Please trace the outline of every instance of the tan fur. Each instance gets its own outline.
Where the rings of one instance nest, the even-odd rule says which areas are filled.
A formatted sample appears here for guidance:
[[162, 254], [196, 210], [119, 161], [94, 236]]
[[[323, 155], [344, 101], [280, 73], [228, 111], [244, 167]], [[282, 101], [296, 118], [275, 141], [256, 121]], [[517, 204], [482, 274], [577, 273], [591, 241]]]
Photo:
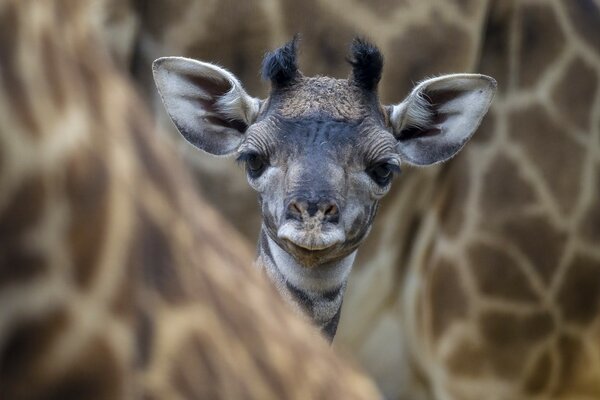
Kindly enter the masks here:
[[112, 65], [91, 21], [97, 14], [81, 0], [49, 1], [0, 1], [0, 242], [0, 399], [112, 399], [131, 398], [162, 399], [232, 399], [333, 398], [358, 399], [378, 397], [369, 381], [333, 355], [316, 331], [290, 313], [261, 275], [250, 266], [251, 252], [244, 241], [194, 192], [169, 143], [155, 135], [152, 124], [124, 77]]

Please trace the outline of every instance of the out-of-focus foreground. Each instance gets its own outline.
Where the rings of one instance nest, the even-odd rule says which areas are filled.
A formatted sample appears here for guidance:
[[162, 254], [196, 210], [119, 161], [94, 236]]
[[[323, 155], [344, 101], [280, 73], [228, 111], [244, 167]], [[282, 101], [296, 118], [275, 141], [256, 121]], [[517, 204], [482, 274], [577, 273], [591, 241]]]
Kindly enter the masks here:
[[374, 385], [345, 362], [339, 360], [313, 327], [293, 315], [258, 271], [251, 267], [251, 250], [232, 228], [196, 195], [169, 142], [158, 136], [129, 82], [113, 65], [103, 42], [98, 40], [98, 10], [82, 0], [12, 0], [0, 2], [0, 398], [8, 400], [43, 399], [295, 399], [320, 398], [377, 399]]

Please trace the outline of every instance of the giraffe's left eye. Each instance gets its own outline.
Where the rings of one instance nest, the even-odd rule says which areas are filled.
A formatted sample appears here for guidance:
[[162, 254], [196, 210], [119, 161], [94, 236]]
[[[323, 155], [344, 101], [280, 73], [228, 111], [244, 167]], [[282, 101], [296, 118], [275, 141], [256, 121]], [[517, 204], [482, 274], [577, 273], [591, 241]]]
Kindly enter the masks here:
[[387, 186], [391, 181], [393, 177], [393, 172], [399, 172], [400, 168], [395, 164], [385, 162], [381, 162], [374, 165], [367, 170], [367, 172], [372, 179], [380, 186]]

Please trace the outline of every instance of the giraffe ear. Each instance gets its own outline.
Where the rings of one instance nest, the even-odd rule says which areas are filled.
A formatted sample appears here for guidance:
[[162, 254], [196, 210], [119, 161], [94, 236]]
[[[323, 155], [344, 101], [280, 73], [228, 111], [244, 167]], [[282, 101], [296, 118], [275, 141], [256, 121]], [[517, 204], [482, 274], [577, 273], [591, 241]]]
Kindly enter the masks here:
[[260, 104], [259, 100], [248, 95], [234, 75], [226, 70], [215, 65], [181, 57], [164, 57], [153, 61], [153, 73], [155, 82], [169, 116], [179, 131], [188, 142], [200, 149], [215, 155], [227, 155], [235, 151], [242, 141], [246, 130], [256, 119]]
[[496, 81], [488, 76], [476, 74], [452, 74], [426, 80], [417, 85], [407, 98], [401, 103], [388, 108], [394, 135], [398, 140], [397, 149], [402, 159], [411, 164], [423, 166], [443, 162], [454, 156], [472, 136], [489, 108], [497, 86]]

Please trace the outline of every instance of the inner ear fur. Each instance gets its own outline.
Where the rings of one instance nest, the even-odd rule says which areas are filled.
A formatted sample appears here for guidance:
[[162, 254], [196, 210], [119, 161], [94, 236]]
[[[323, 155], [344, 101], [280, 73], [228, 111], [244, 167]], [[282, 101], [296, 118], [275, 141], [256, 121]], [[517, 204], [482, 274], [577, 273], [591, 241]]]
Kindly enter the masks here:
[[388, 108], [391, 126], [398, 143], [397, 148], [400, 155], [406, 162], [417, 165], [429, 165], [445, 161], [455, 155], [473, 135], [490, 106], [497, 84], [493, 78], [477, 74], [450, 74], [426, 80], [417, 85], [403, 102]]
[[261, 100], [249, 96], [235, 76], [227, 70], [216, 65], [182, 57], [164, 57], [156, 60], [153, 64], [153, 73], [155, 82], [169, 116], [183, 137], [197, 148], [216, 155], [232, 154], [243, 141], [245, 131], [257, 118]]

